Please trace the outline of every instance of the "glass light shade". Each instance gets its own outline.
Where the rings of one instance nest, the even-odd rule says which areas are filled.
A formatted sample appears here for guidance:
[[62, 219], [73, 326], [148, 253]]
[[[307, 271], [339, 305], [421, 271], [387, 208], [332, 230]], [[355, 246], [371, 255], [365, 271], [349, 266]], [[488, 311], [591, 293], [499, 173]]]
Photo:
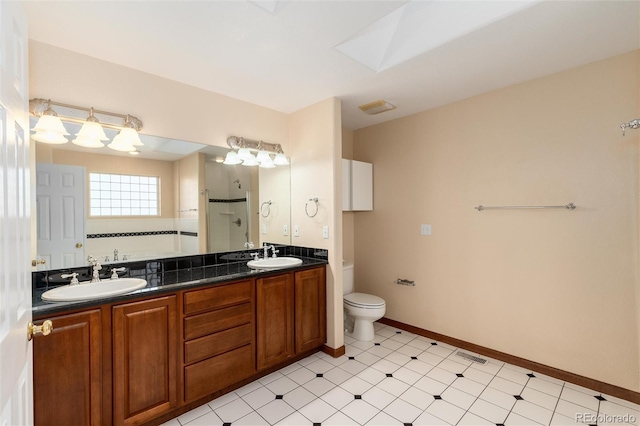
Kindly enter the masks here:
[[275, 168], [276, 166], [272, 160], [271, 159], [268, 161], [264, 161], [260, 163], [260, 168]]
[[288, 165], [289, 163], [284, 153], [277, 153], [274, 159], [274, 164], [277, 165]]
[[253, 154], [250, 154], [250, 157], [246, 159], [244, 159], [242, 165], [245, 166], [258, 166], [259, 164], [256, 158]]
[[240, 159], [235, 151], [229, 151], [226, 155], [225, 159], [223, 163], [223, 164], [230, 165], [234, 165], [241, 164], [242, 160]]
[[49, 115], [43, 114], [38, 120], [35, 126], [32, 130], [38, 133], [45, 132], [56, 133], [60, 135], [69, 135], [60, 118], [55, 115]]
[[114, 137], [113, 141], [119, 143], [123, 142], [130, 144], [134, 146], [143, 146], [138, 133], [134, 128], [125, 127]]
[[97, 140], [105, 141], [109, 140], [104, 131], [101, 124], [96, 121], [86, 121], [82, 126], [81, 130], [76, 134], [77, 139], [90, 140]]
[[238, 151], [238, 158], [240, 158], [242, 160], [246, 160], [252, 158], [252, 157], [255, 158], [256, 157], [252, 154], [251, 153], [249, 149], [245, 148], [240, 148]]
[[260, 150], [257, 155], [257, 161], [261, 163], [264, 162], [268, 162], [272, 161], [272, 160], [268, 152], [264, 150]]
[[107, 147], [117, 151], [126, 152], [131, 152], [136, 150], [133, 145], [130, 144], [125, 142], [116, 142], [114, 139]]
[[30, 137], [35, 141], [39, 142], [51, 144], [64, 144], [68, 142], [68, 139], [61, 134], [57, 132], [51, 131], [39, 131]]
[[89, 148], [103, 148], [105, 145], [101, 142], [98, 140], [86, 139], [82, 139], [78, 137], [76, 137], [72, 142], [73, 144], [84, 147]]

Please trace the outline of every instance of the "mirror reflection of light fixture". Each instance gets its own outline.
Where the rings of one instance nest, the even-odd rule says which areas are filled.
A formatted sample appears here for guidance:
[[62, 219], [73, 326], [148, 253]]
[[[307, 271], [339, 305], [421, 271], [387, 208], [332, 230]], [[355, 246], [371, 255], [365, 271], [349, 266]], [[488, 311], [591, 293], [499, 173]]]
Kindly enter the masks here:
[[[257, 141], [235, 136], [231, 136], [227, 139], [227, 143], [232, 150], [228, 153], [223, 164], [242, 164], [246, 166], [259, 166], [262, 168], [272, 168], [278, 165], [288, 165], [289, 163], [284, 153], [280, 144], [268, 143], [261, 141]], [[252, 152], [257, 152], [257, 155], [253, 155]], [[275, 158], [270, 157], [275, 153]]]
[[32, 130], [36, 132], [32, 137], [35, 141], [51, 144], [63, 144], [68, 142], [68, 139], [63, 136], [69, 135], [57, 113], [51, 108], [51, 100], [45, 101], [46, 109], [41, 114], [35, 126]]
[[[35, 141], [53, 144], [62, 144], [69, 141], [63, 135], [68, 135], [62, 121], [74, 123], [83, 125], [71, 143], [88, 148], [101, 148], [105, 146], [103, 142], [109, 140], [105, 133], [103, 127], [121, 131], [108, 146], [113, 149], [130, 152], [136, 150], [134, 146], [142, 146], [138, 133], [142, 127], [142, 122], [137, 118], [132, 116], [97, 110], [90, 108], [66, 104], [38, 98], [34, 98], [29, 101], [30, 112], [39, 119], [36, 125], [32, 130], [36, 132], [32, 137]], [[95, 114], [100, 114], [101, 122]], [[88, 118], [84, 118], [89, 112]], [[53, 109], [54, 105], [58, 111]], [[120, 123], [124, 120], [124, 124]]]

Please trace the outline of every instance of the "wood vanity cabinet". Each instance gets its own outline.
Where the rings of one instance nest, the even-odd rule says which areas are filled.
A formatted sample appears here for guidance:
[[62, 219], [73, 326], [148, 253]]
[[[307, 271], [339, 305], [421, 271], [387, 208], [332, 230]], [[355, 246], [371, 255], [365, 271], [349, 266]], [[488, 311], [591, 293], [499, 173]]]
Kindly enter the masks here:
[[113, 347], [113, 422], [116, 425], [128, 425], [139, 424], [169, 412], [177, 406], [178, 360], [177, 295], [168, 296], [118, 305], [112, 307]]
[[256, 308], [258, 328], [257, 333], [257, 369], [261, 370], [280, 363], [294, 355], [294, 285], [293, 274], [289, 273], [265, 278], [256, 279]]
[[326, 296], [325, 267], [299, 271], [295, 273], [295, 346], [296, 354], [314, 349], [324, 344], [326, 340]]
[[183, 298], [184, 318], [183, 322], [184, 342], [184, 401], [190, 402], [211, 394], [255, 374], [255, 347], [254, 294], [252, 279], [239, 282], [220, 285], [204, 289], [185, 292]]
[[228, 387], [238, 385], [247, 380], [256, 379], [268, 368], [285, 363], [296, 356], [317, 349], [325, 343], [326, 325], [325, 265], [319, 267], [184, 290], [149, 298], [103, 305], [80, 312], [41, 317], [35, 322], [38, 326], [45, 319], [52, 319], [53, 330], [50, 336], [36, 336], [33, 349], [35, 425], [88, 425], [92, 426], [153, 424], [185, 411], [192, 405], [204, 401]]
[[[51, 335], [44, 337], [38, 337], [33, 340], [34, 414], [35, 425], [86, 425], [97, 426], [102, 425], [102, 372], [103, 362], [101, 320], [101, 309], [93, 309], [83, 312], [63, 315], [52, 318], [53, 328]], [[41, 325], [42, 321], [35, 321], [35, 325]]]
[[326, 339], [326, 297], [325, 268], [321, 267], [256, 280], [257, 328], [257, 349], [258, 371], [280, 363], [297, 354], [312, 350], [323, 345]]

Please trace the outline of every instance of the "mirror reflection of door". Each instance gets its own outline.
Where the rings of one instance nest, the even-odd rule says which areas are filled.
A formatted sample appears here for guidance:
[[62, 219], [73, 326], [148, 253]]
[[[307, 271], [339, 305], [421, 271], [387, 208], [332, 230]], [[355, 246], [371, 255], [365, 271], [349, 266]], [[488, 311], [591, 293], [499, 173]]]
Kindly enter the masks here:
[[84, 167], [77, 166], [37, 163], [36, 169], [37, 242], [38, 258], [47, 260], [45, 266], [39, 266], [39, 269], [58, 269], [77, 266], [85, 263], [85, 176], [86, 172]]

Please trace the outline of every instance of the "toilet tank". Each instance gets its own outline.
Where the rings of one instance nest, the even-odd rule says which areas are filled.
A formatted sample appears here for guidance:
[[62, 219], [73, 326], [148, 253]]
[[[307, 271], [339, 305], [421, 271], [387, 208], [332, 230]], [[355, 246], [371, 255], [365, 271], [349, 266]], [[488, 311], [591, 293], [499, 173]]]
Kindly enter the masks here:
[[354, 271], [353, 273], [354, 266], [353, 262], [343, 261], [343, 295], [349, 294], [353, 292], [354, 288]]

